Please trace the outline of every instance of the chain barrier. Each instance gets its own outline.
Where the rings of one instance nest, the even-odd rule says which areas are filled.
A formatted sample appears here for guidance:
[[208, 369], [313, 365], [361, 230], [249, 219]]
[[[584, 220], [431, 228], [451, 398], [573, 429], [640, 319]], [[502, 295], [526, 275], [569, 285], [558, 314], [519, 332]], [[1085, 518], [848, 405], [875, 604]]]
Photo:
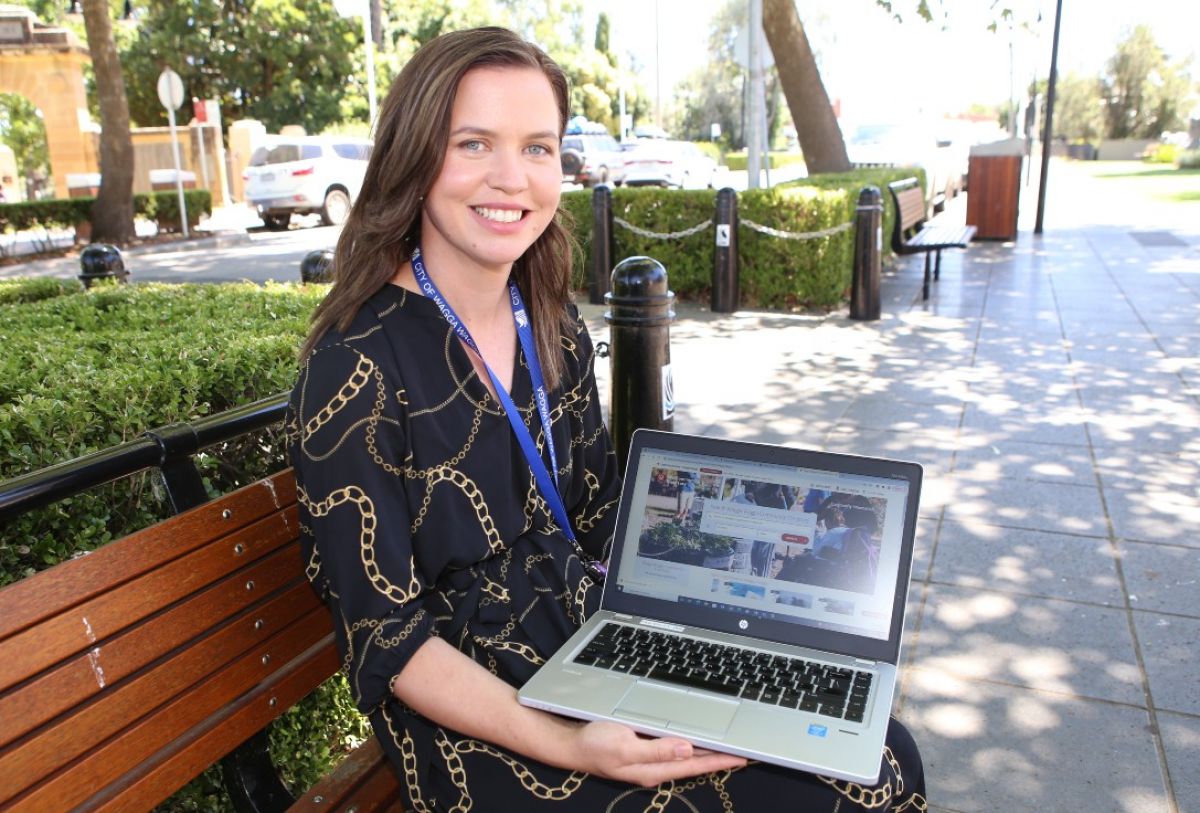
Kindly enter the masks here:
[[741, 216], [738, 220], [739, 224], [745, 225], [753, 230], [773, 237], [794, 240], [801, 240], [818, 239], [831, 236], [847, 230], [854, 226], [854, 221], [849, 221], [840, 225], [812, 232], [791, 232], [776, 229], [759, 224]]
[[705, 230], [713, 224], [711, 218], [691, 228], [676, 232], [668, 233], [654, 232], [637, 227], [621, 218], [614, 216], [613, 222], [630, 231], [640, 236], [659, 240], [680, 239], [691, 236]]
[[[762, 225], [743, 217], [738, 222], [758, 232], [781, 239], [800, 240], [820, 239], [841, 233], [854, 227], [854, 220], [839, 225], [816, 231], [806, 232], [791, 232]], [[682, 239], [696, 234], [709, 228], [712, 224], [711, 219], [685, 230], [667, 233], [650, 231], [636, 226], [621, 218], [614, 216], [612, 222], [642, 237], [661, 240]]]

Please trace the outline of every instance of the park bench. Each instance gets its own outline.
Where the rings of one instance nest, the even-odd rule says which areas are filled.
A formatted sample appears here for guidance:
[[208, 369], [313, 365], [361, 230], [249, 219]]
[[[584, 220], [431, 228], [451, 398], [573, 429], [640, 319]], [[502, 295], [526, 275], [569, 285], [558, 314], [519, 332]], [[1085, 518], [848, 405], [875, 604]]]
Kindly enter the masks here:
[[286, 400], [281, 396], [192, 425], [179, 425], [80, 460], [103, 472], [86, 485], [64, 483], [71, 478], [48, 468], [40, 480], [25, 477], [0, 484], [0, 522], [8, 517], [9, 497], [39, 491], [21, 510], [52, 502], [90, 486], [153, 466], [160, 467], [177, 516], [0, 589], [0, 809], [15, 811], [89, 810], [148, 811], [219, 759], [231, 798], [239, 811], [398, 810], [402, 788], [373, 737], [299, 799], [293, 798], [269, 760], [265, 727], [339, 669], [330, 615], [307, 582], [301, 550], [294, 478], [289, 469], [208, 502], [190, 455], [202, 447], [280, 420]]
[[902, 255], [924, 253], [923, 301], [929, 299], [931, 268], [930, 254], [934, 254], [933, 279], [939, 279], [941, 251], [947, 248], [966, 248], [976, 232], [976, 226], [958, 226], [948, 227], [932, 226], [927, 223], [927, 211], [923, 191], [919, 182], [915, 177], [887, 184], [895, 205], [895, 217], [892, 238], [892, 247], [895, 252]]

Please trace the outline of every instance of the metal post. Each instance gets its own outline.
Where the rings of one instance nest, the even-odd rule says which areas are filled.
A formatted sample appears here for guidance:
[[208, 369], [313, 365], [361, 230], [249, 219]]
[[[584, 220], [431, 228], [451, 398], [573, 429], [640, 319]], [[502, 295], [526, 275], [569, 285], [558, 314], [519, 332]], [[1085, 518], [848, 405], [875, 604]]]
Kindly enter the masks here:
[[590, 255], [591, 277], [589, 284], [589, 303], [594, 304], [604, 304], [609, 290], [609, 277], [613, 264], [612, 259], [615, 254], [611, 198], [611, 189], [605, 184], [600, 184], [593, 188], [592, 201], [593, 224]]
[[866, 186], [861, 191], [857, 203], [855, 230], [855, 246], [850, 317], [859, 320], [879, 320], [881, 312], [880, 292], [883, 206], [880, 190], [874, 186]]
[[319, 249], [308, 252], [302, 259], [300, 265], [300, 274], [302, 283], [328, 283], [333, 281], [332, 274], [333, 263], [335, 255], [333, 251], [328, 249]]
[[731, 313], [737, 310], [739, 303], [739, 280], [737, 230], [737, 195], [733, 189], [726, 187], [719, 191], [716, 198], [714, 223], [716, 232], [714, 256], [714, 267], [711, 300], [711, 308], [714, 313]]
[[673, 432], [674, 398], [670, 359], [669, 326], [675, 315], [673, 308], [674, 294], [668, 288], [667, 272], [661, 263], [649, 257], [637, 256], [622, 260], [612, 272], [612, 291], [604, 298], [610, 309], [604, 315], [610, 329], [611, 396], [610, 413], [610, 429], [620, 466], [624, 468], [633, 432], [640, 427]]
[[101, 243], [93, 243], [83, 249], [80, 255], [80, 262], [81, 272], [77, 277], [87, 289], [96, 281], [102, 279], [115, 279], [122, 284], [128, 281], [129, 271], [125, 268], [121, 252], [113, 245]]
[[1042, 140], [1041, 169], [1035, 228], [1035, 234], [1042, 234], [1044, 222], [1044, 211], [1049, 161], [1052, 142], [1053, 126], [1053, 117], [1057, 76], [1057, 61], [1061, 18], [1062, 0], [1057, 0], [1050, 70], [1049, 69], [1046, 111]]

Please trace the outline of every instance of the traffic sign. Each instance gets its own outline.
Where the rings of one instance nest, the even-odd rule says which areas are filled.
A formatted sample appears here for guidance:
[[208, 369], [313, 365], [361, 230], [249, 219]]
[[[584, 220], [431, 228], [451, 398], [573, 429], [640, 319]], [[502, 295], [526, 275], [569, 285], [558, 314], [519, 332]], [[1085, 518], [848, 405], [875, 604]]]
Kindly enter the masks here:
[[157, 87], [158, 98], [165, 108], [171, 111], [178, 110], [184, 101], [184, 90], [182, 81], [178, 74], [168, 68], [163, 71], [158, 78]]

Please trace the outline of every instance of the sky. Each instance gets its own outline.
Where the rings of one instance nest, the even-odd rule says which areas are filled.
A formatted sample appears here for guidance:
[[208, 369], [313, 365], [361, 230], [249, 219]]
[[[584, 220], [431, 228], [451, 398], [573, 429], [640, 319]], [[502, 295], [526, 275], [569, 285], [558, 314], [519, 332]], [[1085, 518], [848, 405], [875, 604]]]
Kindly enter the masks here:
[[[1035, 31], [1016, 30], [1010, 59], [1008, 27], [1003, 23], [997, 34], [986, 30], [993, 17], [991, 0], [942, 0], [951, 17], [944, 22], [926, 23], [913, 14], [898, 23], [873, 0], [797, 0], [798, 8], [819, 61], [829, 96], [841, 99], [844, 114], [855, 118], [886, 117], [896, 112], [888, 108], [916, 103], [928, 115], [962, 112], [973, 103], [996, 104], [1009, 100], [1011, 84], [1019, 98], [1031, 80], [1048, 74], [1053, 30], [1054, 3], [1049, 0], [1000, 0], [998, 6], [1016, 9], [1020, 19], [1034, 21]], [[1193, 76], [1200, 78], [1200, 2], [1185, 0], [1064, 0], [1058, 64], [1060, 76], [1071, 70], [1097, 76], [1125, 33], [1138, 23], [1147, 23], [1171, 59], [1191, 56]], [[611, 41], [616, 49], [625, 44], [642, 66], [642, 79], [653, 99], [658, 78], [665, 105], [675, 84], [705, 62], [709, 21], [725, 0], [586, 0], [590, 31], [600, 10], [608, 11], [612, 27]], [[904, 68], [884, 63], [885, 49], [902, 37], [908, 62]], [[894, 0], [894, 7], [902, 11], [915, 7], [915, 0]], [[656, 69], [656, 15], [658, 20], [658, 73]], [[1043, 21], [1035, 23], [1040, 9]]]

